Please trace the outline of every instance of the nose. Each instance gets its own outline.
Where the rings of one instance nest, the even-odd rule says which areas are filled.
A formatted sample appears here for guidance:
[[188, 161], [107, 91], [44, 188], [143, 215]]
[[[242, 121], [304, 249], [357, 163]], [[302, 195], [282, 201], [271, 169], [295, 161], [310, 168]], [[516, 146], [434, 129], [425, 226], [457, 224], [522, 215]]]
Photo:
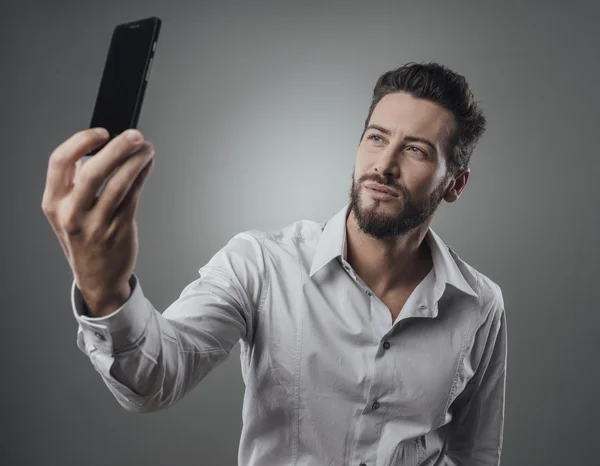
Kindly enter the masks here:
[[374, 170], [382, 176], [386, 177], [391, 177], [396, 178], [399, 174], [399, 168], [395, 150], [390, 144], [384, 151], [381, 151], [375, 163]]

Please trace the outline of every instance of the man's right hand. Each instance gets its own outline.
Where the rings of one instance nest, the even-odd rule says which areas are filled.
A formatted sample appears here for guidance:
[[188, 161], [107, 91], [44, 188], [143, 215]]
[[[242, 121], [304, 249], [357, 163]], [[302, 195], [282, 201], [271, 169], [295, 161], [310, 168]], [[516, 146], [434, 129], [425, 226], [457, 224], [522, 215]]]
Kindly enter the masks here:
[[[130, 296], [129, 280], [134, 270], [138, 251], [138, 238], [135, 214], [144, 183], [154, 163], [154, 146], [145, 140], [139, 130], [129, 130], [117, 136], [84, 164], [81, 157], [108, 141], [108, 131], [98, 134], [93, 128], [76, 133], [56, 148], [49, 157], [46, 183], [41, 205], [43, 211], [56, 234], [73, 271], [76, 283], [93, 317], [108, 315], [121, 306]], [[117, 168], [98, 198], [96, 194], [104, 181]], [[140, 137], [137, 141], [131, 141], [126, 136], [133, 131]]]

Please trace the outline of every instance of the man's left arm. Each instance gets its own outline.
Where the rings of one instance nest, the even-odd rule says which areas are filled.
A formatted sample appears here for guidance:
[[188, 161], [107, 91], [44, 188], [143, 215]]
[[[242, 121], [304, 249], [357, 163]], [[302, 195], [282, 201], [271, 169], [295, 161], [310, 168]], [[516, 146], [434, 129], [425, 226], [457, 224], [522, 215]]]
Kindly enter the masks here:
[[503, 440], [506, 377], [507, 343], [506, 316], [502, 299], [501, 303], [493, 313], [493, 320], [489, 326], [482, 355], [475, 374], [455, 401], [453, 418], [451, 422], [448, 455], [455, 462], [456, 466], [499, 466]]

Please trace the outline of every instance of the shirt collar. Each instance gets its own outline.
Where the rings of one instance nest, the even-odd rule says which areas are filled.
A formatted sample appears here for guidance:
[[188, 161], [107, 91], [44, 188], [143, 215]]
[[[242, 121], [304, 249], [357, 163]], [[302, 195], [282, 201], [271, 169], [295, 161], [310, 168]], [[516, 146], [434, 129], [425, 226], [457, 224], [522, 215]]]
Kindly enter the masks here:
[[[317, 245], [310, 272], [311, 278], [320, 270], [331, 261], [338, 258], [346, 260], [347, 256], [346, 233], [346, 222], [349, 211], [349, 204], [347, 204], [326, 223]], [[425, 238], [432, 253], [433, 263], [436, 279], [436, 285], [444, 289], [446, 284], [450, 284], [456, 288], [469, 295], [477, 297], [476, 293], [464, 277], [449, 249], [433, 229], [429, 228]]]

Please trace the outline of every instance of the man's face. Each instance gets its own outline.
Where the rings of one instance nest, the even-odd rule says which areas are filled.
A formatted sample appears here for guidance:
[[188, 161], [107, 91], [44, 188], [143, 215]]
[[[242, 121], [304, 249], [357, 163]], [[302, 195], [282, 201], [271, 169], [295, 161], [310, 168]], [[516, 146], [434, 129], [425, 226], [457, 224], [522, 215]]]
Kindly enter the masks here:
[[[433, 102], [415, 98], [403, 91], [384, 96], [374, 109], [367, 128], [358, 148], [350, 193], [351, 208], [361, 230], [373, 237], [381, 239], [405, 234], [431, 218], [444, 197], [450, 176], [446, 168], [446, 158], [454, 125], [454, 119], [451, 113]], [[385, 199], [377, 199], [382, 196], [366, 187], [373, 182], [383, 185], [394, 191], [397, 196], [390, 196]]]

